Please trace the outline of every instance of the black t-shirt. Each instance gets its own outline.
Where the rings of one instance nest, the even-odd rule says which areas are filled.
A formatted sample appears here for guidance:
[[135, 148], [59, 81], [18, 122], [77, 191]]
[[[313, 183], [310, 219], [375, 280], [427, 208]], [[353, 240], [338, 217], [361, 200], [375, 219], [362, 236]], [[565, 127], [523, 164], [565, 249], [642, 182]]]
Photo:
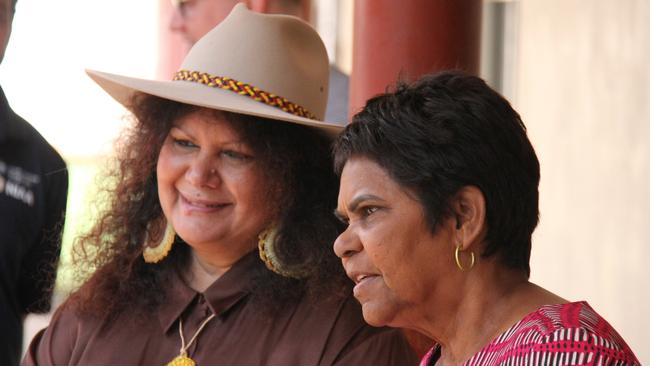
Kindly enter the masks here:
[[61, 157], [33, 127], [12, 111], [0, 87], [0, 329], [2, 333], [0, 344], [0, 365], [18, 365], [20, 356], [22, 340], [22, 319], [28, 313], [47, 312], [49, 309], [61, 244], [61, 234], [67, 198], [68, 174], [65, 163]]

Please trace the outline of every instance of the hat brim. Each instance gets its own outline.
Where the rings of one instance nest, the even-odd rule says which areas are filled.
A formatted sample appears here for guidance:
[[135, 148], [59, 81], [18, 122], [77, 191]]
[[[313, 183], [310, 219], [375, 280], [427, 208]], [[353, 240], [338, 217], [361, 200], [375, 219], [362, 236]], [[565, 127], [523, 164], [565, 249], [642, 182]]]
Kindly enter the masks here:
[[299, 124], [320, 129], [331, 137], [336, 136], [344, 127], [338, 124], [296, 116], [277, 108], [227, 90], [220, 89], [189, 81], [161, 81], [136, 78], [87, 69], [86, 73], [102, 88], [117, 101], [128, 109], [135, 93], [140, 92], [183, 103], [202, 107], [255, 116], [281, 121]]

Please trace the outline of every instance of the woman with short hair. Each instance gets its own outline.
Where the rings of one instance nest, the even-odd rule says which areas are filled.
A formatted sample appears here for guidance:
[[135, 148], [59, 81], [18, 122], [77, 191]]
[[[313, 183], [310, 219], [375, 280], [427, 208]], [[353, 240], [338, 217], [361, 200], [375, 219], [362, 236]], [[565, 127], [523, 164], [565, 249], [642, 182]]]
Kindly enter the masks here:
[[395, 91], [372, 98], [339, 137], [335, 145], [335, 167], [341, 178], [337, 214], [348, 226], [336, 240], [334, 248], [350, 278], [355, 282], [354, 295], [361, 303], [364, 317], [371, 325], [411, 328], [436, 341], [421, 365], [557, 365], [639, 364], [633, 353], [617, 332], [584, 301], [570, 302], [530, 282], [531, 236], [538, 222], [538, 203], [539, 163], [522, 121], [507, 101], [478, 78], [454, 72], [426, 76], [411, 85], [400, 84]]

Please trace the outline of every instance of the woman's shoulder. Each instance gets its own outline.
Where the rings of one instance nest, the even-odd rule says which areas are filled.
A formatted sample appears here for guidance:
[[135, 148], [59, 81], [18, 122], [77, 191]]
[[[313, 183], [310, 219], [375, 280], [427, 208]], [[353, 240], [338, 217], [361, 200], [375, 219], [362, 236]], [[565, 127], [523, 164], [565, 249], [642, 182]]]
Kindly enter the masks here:
[[510, 343], [510, 357], [515, 355], [537, 357], [548, 361], [562, 357], [593, 362], [595, 358], [600, 357], [605, 364], [608, 360], [624, 361], [628, 364], [640, 364], [630, 348], [612, 326], [584, 301], [561, 304], [545, 305], [528, 315], [494, 341], [492, 345], [502, 343], [497, 347], [502, 347], [504, 343]]
[[575, 338], [575, 332], [579, 332], [586, 335], [587, 334], [597, 339], [610, 339], [609, 342], [616, 344], [626, 344], [616, 330], [585, 301], [580, 301], [561, 304], [547, 305], [541, 307], [535, 312], [530, 314], [522, 320], [522, 325], [527, 326], [536, 325], [539, 334], [547, 338], [554, 335], [558, 340]]
[[[66, 365], [89, 364], [95, 365], [104, 364], [101, 359], [110, 360], [110, 355], [120, 353], [122, 358], [127, 358], [145, 349], [143, 345], [151, 341], [150, 335], [157, 331], [160, 335], [160, 322], [152, 320], [151, 316], [146, 318], [140, 317], [138, 312], [126, 311], [113, 315], [98, 313], [86, 308], [72, 296], [56, 309], [47, 328], [43, 329], [34, 337], [26, 351], [23, 362], [23, 366], [36, 365]], [[127, 349], [130, 345], [134, 349]]]
[[56, 309], [47, 327], [38, 332], [31, 341], [26, 351], [23, 362], [24, 366], [44, 364], [49, 365], [70, 364], [72, 355], [71, 350], [76, 347], [83, 347], [83, 333], [87, 333], [90, 328], [96, 328], [100, 322], [92, 317], [82, 315], [75, 303], [69, 300], [67, 300]]

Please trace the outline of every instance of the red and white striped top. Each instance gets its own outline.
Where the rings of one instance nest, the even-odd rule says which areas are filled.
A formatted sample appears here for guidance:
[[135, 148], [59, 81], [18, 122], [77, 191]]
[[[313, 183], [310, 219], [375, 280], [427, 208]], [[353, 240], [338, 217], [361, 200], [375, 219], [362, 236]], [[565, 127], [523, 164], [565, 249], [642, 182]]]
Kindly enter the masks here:
[[[528, 315], [492, 341], [463, 364], [464, 366], [509, 365], [641, 365], [632, 351], [622, 338], [611, 326], [608, 322], [599, 315], [585, 302], [541, 306], [537, 311]], [[419, 366], [435, 365], [440, 352], [440, 348], [437, 344], [425, 356]]]

